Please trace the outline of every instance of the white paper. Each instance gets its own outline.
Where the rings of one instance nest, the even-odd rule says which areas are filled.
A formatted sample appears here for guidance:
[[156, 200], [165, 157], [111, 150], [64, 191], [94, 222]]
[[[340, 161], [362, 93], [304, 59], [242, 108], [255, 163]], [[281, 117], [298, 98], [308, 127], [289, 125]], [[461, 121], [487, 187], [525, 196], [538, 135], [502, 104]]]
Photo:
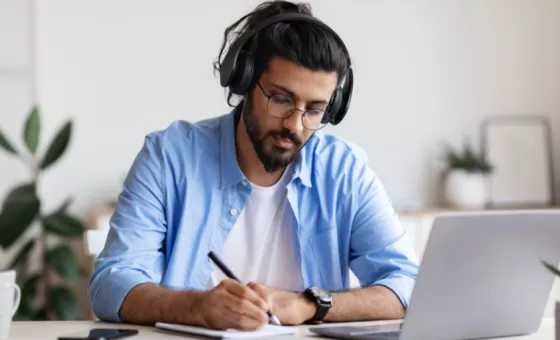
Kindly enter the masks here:
[[155, 326], [159, 328], [182, 332], [192, 334], [202, 335], [217, 338], [227, 339], [254, 338], [266, 337], [282, 335], [294, 335], [297, 333], [297, 329], [293, 327], [270, 325], [265, 325], [262, 329], [255, 331], [224, 330], [211, 330], [206, 328], [193, 326], [165, 323], [156, 323]]

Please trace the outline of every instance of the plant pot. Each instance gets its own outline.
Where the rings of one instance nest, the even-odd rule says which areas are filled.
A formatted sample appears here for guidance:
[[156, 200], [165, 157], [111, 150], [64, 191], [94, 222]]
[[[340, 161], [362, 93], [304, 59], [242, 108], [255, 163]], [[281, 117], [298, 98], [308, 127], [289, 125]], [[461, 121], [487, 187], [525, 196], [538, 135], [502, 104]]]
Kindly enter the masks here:
[[468, 172], [464, 170], [455, 169], [449, 172], [445, 178], [444, 191], [446, 201], [453, 207], [461, 209], [480, 209], [484, 208], [487, 202], [487, 178], [485, 174], [478, 172]]

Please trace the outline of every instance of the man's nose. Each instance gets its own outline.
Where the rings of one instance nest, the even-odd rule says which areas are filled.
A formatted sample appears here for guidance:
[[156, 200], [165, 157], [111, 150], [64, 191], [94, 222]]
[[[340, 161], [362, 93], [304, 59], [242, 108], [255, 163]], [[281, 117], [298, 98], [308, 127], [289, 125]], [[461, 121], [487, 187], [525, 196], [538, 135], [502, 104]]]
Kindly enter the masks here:
[[302, 109], [298, 108], [288, 117], [284, 118], [283, 122], [283, 126], [289, 130], [294, 134], [300, 136], [302, 133], [304, 128], [303, 123], [303, 116], [305, 109]]

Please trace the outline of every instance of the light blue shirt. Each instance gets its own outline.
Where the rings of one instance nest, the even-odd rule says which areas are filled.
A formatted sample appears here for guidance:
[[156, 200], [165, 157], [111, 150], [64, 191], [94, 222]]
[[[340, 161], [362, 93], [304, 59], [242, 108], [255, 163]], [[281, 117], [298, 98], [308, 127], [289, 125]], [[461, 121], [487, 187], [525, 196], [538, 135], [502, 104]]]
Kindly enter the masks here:
[[[120, 321], [118, 313], [125, 296], [136, 285], [149, 282], [171, 289], [204, 290], [214, 267], [207, 257], [210, 250], [220, 254], [228, 235], [251, 192], [251, 188], [237, 162], [234, 135], [234, 112], [196, 123], [176, 121], [166, 129], [148, 135], [128, 174], [114, 214], [110, 221], [110, 230], [104, 249], [97, 258], [95, 271], [89, 283], [89, 294], [93, 311], [101, 320]], [[297, 261], [300, 265], [304, 287], [317, 286], [333, 291], [349, 290], [349, 269], [353, 271], [362, 286], [383, 285], [392, 290], [407, 309], [418, 270], [418, 260], [381, 183], [369, 166], [364, 151], [336, 137], [316, 132], [296, 157], [293, 175], [287, 186], [287, 199], [293, 211], [293, 225], [292, 232]]]

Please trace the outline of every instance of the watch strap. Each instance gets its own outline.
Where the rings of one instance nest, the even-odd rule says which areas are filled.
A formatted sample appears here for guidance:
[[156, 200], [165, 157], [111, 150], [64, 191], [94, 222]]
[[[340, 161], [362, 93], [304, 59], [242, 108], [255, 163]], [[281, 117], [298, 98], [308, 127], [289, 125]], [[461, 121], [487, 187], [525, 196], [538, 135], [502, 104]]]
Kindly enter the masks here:
[[322, 304], [319, 298], [313, 293], [312, 288], [308, 288], [305, 292], [305, 296], [311, 301], [314, 303], [317, 308], [317, 310], [313, 317], [308, 321], [316, 322], [321, 321], [324, 319], [328, 312], [331, 306]]
[[325, 307], [317, 303], [317, 310], [315, 314], [312, 318], [311, 321], [321, 321], [324, 319], [328, 312], [330, 308], [329, 307]]

